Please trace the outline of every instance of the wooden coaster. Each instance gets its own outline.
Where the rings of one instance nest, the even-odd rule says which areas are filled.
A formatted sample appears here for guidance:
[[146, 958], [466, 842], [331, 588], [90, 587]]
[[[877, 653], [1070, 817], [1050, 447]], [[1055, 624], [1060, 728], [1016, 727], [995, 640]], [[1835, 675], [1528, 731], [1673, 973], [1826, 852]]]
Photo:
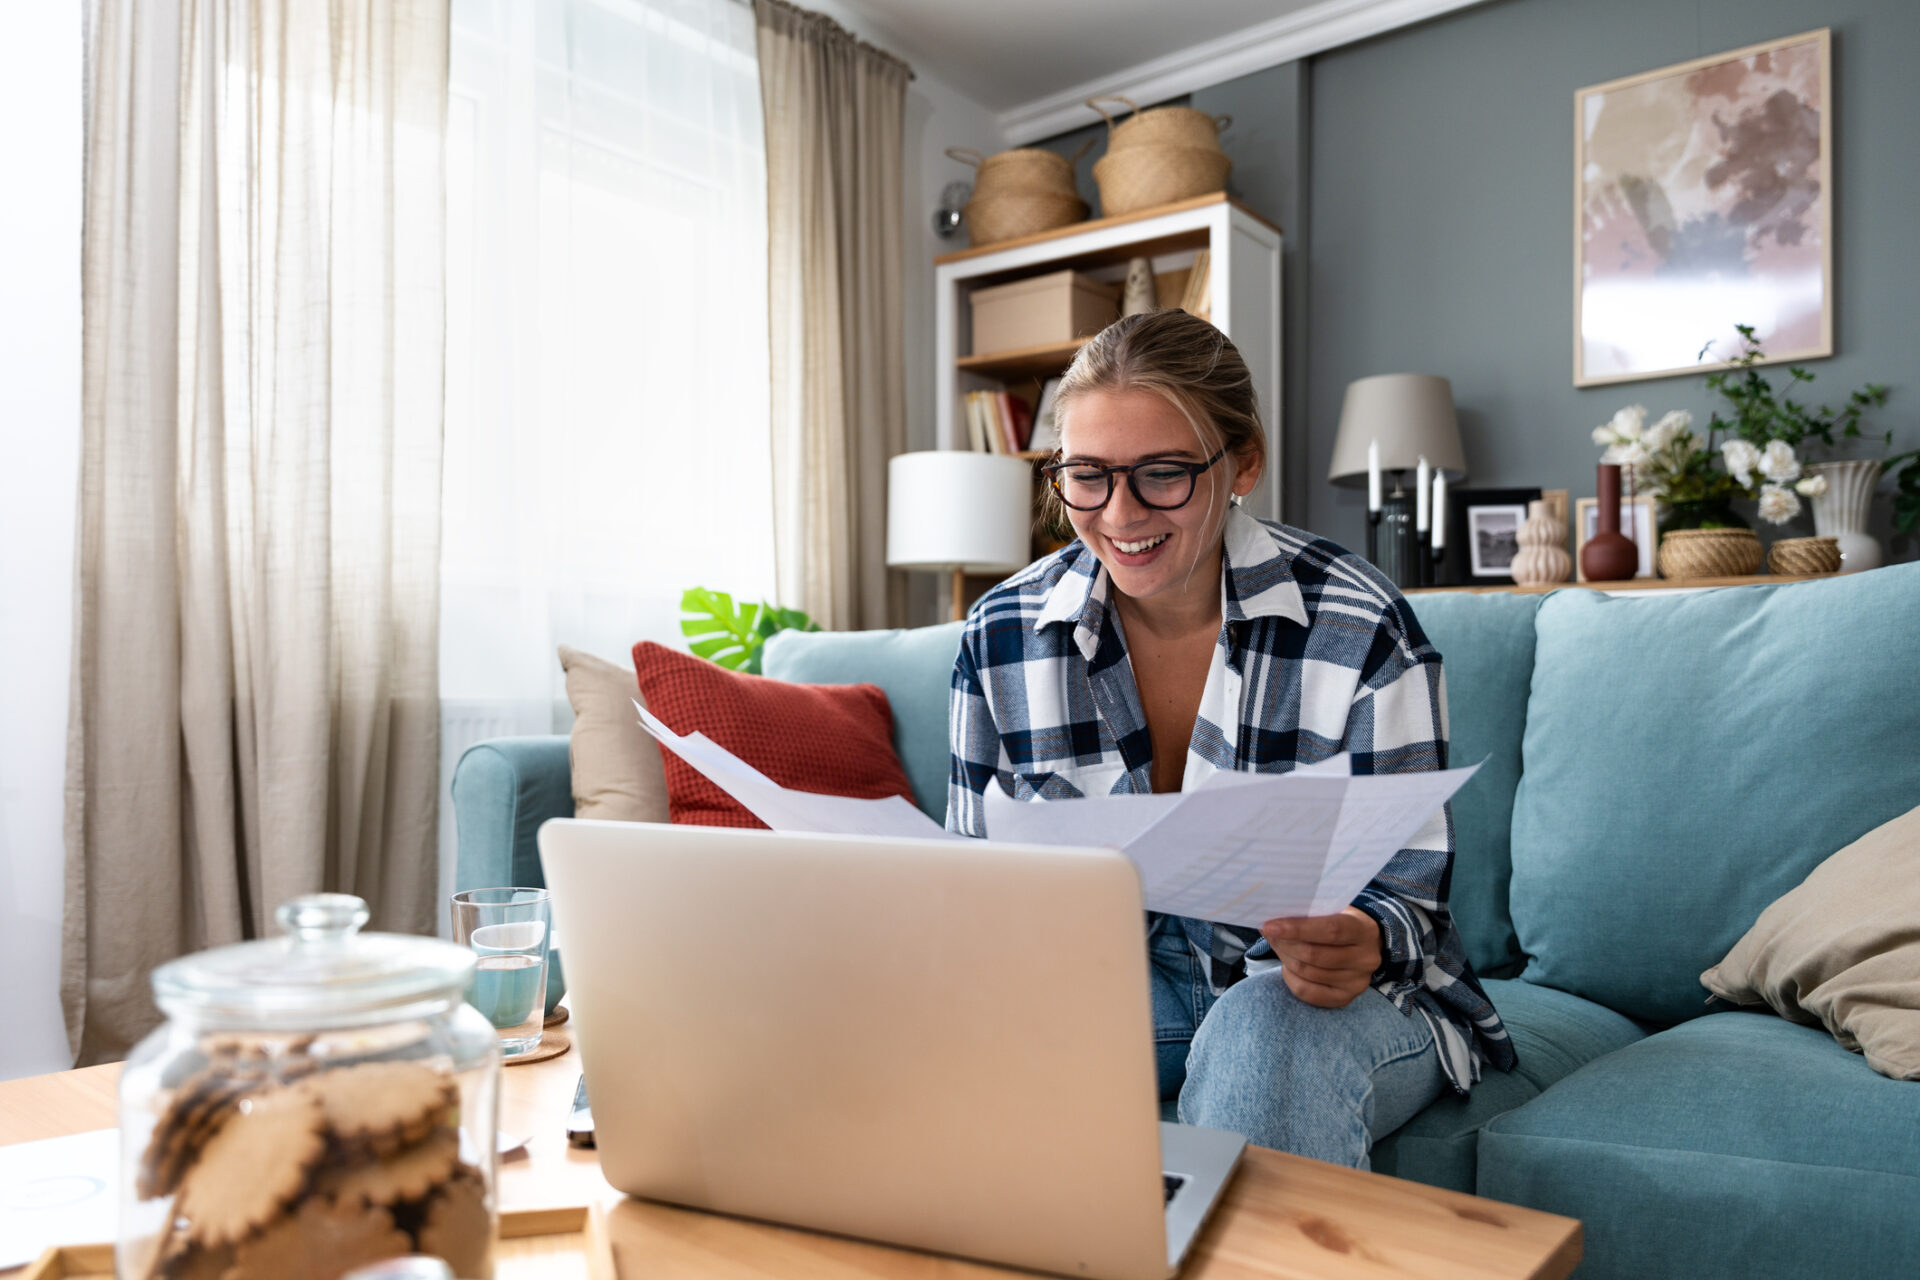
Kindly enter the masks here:
[[564, 1023], [570, 1018], [570, 1012], [565, 1005], [556, 1005], [555, 1010], [544, 1018], [544, 1027], [551, 1028]]
[[570, 1035], [564, 1031], [549, 1028], [544, 1030], [541, 1043], [536, 1050], [518, 1057], [503, 1059], [506, 1066], [520, 1065], [548, 1060], [562, 1055], [569, 1051], [572, 1043]]

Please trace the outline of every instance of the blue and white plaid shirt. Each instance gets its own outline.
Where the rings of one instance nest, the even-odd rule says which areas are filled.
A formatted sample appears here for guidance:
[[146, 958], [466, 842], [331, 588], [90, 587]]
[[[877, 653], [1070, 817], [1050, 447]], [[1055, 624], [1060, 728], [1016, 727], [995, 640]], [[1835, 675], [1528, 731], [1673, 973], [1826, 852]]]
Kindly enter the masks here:
[[[1441, 661], [1401, 596], [1370, 564], [1300, 530], [1259, 521], [1234, 507], [1225, 526], [1221, 629], [1185, 763], [1183, 791], [1218, 769], [1280, 773], [1348, 751], [1355, 774], [1446, 768], [1446, 700]], [[1109, 603], [1110, 575], [1078, 540], [995, 587], [974, 607], [963, 635], [950, 692], [951, 777], [947, 824], [959, 834], [985, 836], [983, 793], [993, 783], [1020, 800], [1150, 792], [1151, 745], [1117, 612]], [[1406, 1014], [1418, 1013], [1430, 1022], [1447, 1078], [1464, 1093], [1487, 1062], [1509, 1070], [1516, 1059], [1504, 1026], [1472, 972], [1445, 899], [1453, 845], [1450, 808], [1440, 811], [1353, 902], [1380, 925], [1384, 961], [1372, 984]], [[1215, 924], [1204, 952], [1217, 986], [1279, 962], [1258, 934]]]

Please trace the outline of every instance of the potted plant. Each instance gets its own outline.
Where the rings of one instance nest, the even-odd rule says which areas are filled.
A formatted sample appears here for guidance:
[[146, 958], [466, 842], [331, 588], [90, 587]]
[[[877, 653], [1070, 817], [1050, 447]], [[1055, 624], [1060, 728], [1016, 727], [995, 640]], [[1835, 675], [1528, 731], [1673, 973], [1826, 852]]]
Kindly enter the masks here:
[[[1779, 391], [1755, 368], [1765, 356], [1753, 326], [1739, 325], [1743, 348], [1730, 367], [1707, 375], [1706, 385], [1723, 399], [1727, 418], [1715, 411], [1708, 431], [1725, 430], [1732, 445], [1737, 440], [1751, 447], [1738, 453], [1743, 461], [1779, 442], [1802, 454], [1810, 454], [1817, 444], [1830, 452], [1842, 448], [1844, 442], [1873, 439], [1859, 429], [1864, 413], [1884, 405], [1890, 393], [1885, 385], [1870, 383], [1851, 392], [1841, 408], [1801, 406], [1790, 394], [1795, 384], [1813, 382], [1814, 375], [1800, 366], [1787, 367], [1788, 385]], [[1801, 491], [1812, 497], [1816, 534], [1838, 538], [1845, 570], [1871, 568], [1882, 562], [1879, 544], [1864, 531], [1871, 499], [1882, 470], [1895, 471], [1897, 482], [1894, 510], [1896, 527], [1905, 533], [1920, 523], [1920, 449], [1882, 460], [1856, 458], [1809, 463], [1804, 472], [1819, 484]], [[1892, 443], [1890, 431], [1877, 439], [1882, 448]]]

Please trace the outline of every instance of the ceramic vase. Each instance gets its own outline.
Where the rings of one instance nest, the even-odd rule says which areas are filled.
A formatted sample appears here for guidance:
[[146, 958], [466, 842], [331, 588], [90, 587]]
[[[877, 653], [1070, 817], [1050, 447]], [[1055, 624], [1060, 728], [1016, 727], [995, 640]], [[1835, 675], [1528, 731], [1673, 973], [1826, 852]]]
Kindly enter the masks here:
[[1883, 562], [1883, 552], [1877, 540], [1865, 532], [1872, 499], [1881, 471], [1881, 463], [1875, 459], [1813, 464], [1807, 472], [1827, 477], [1828, 492], [1811, 500], [1816, 536], [1831, 536], [1837, 539], [1841, 556], [1841, 573], [1849, 573], [1879, 567]]
[[1620, 466], [1616, 464], [1599, 464], [1598, 469], [1597, 533], [1580, 549], [1580, 570], [1588, 581], [1624, 581], [1636, 576], [1640, 564], [1637, 545], [1620, 533]]
[[1135, 257], [1130, 262], [1124, 288], [1121, 312], [1124, 317], [1154, 310], [1157, 304], [1155, 283], [1150, 260], [1144, 257]]
[[1515, 582], [1521, 586], [1540, 585], [1565, 581], [1571, 574], [1572, 560], [1565, 548], [1567, 525], [1555, 518], [1546, 500], [1534, 500], [1529, 507], [1529, 517], [1519, 530], [1517, 537], [1520, 547], [1511, 564], [1510, 572]]

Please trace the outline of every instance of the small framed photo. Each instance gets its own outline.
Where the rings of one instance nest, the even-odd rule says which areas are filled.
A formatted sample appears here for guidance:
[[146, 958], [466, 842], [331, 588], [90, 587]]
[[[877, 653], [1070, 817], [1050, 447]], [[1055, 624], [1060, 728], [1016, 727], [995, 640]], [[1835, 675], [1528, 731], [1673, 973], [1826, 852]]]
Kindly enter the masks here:
[[[1656, 576], [1655, 559], [1658, 541], [1656, 527], [1656, 502], [1652, 497], [1621, 498], [1621, 532], [1636, 544], [1639, 556], [1636, 578], [1652, 578]], [[1578, 581], [1586, 581], [1586, 575], [1579, 570], [1580, 552], [1584, 546], [1598, 531], [1598, 498], [1589, 497], [1579, 499], [1576, 505], [1575, 534], [1575, 564]]]
[[1457, 489], [1448, 492], [1447, 544], [1441, 573], [1436, 576], [1441, 585], [1483, 585], [1511, 582], [1511, 564], [1518, 550], [1517, 534], [1528, 515], [1528, 504], [1544, 496], [1539, 488]]

